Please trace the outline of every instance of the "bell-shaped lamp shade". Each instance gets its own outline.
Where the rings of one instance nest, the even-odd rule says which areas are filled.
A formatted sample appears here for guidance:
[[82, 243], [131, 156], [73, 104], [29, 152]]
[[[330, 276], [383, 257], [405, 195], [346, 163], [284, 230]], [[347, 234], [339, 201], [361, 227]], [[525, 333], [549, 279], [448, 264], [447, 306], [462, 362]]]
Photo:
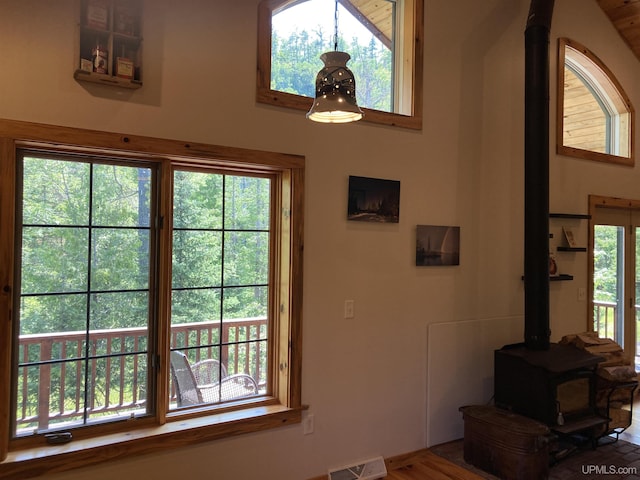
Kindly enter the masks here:
[[316, 97], [312, 106], [306, 117], [311, 120], [324, 123], [345, 123], [360, 120], [364, 114], [357, 104], [355, 79], [353, 74], [346, 65], [351, 56], [347, 53], [338, 51], [330, 51], [319, 56], [325, 65], [316, 78]]

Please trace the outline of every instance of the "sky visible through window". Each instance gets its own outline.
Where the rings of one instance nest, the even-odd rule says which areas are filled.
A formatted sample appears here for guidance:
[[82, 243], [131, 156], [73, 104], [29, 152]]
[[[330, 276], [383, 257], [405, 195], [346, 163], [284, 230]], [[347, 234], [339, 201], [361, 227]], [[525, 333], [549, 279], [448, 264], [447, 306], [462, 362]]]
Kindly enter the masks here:
[[[278, 36], [287, 38], [293, 31], [315, 31], [321, 26], [327, 51], [334, 49], [334, 24], [335, 0], [308, 0], [274, 15], [272, 21], [272, 27]], [[371, 41], [372, 33], [340, 5], [338, 11], [338, 32], [340, 37], [350, 39], [354, 37], [358, 39], [359, 44], [366, 45]]]
[[[324, 67], [320, 55], [334, 50], [335, 16], [335, 8], [336, 4], [334, 0], [303, 0], [272, 15], [271, 85], [272, 90], [308, 97], [315, 97], [315, 82], [318, 72]], [[393, 51], [370, 30], [364, 25], [369, 25], [368, 20], [357, 13], [352, 14], [339, 3], [338, 10], [338, 51], [344, 51], [351, 57], [347, 67], [352, 71], [358, 84], [358, 101], [363, 107], [389, 112], [393, 111]], [[382, 12], [392, 16], [391, 10], [387, 8]], [[387, 0], [382, 0], [381, 7], [387, 6]]]

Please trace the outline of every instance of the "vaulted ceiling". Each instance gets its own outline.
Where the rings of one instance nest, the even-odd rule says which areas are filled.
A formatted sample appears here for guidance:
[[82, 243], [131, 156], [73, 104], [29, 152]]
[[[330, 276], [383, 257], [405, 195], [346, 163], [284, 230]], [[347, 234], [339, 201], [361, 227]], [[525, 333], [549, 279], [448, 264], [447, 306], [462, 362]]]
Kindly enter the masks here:
[[[595, 0], [608, 17], [639, 60], [640, 60], [640, 0]], [[341, 4], [355, 16], [361, 19], [366, 26], [385, 43], [390, 42], [392, 29], [391, 3], [384, 0], [339, 0]]]
[[599, 5], [609, 18], [622, 37], [634, 53], [636, 57], [640, 60], [640, 0], [596, 0]]
[[391, 2], [384, 0], [339, 0], [346, 10], [350, 12], [354, 17], [359, 19], [382, 43], [388, 46], [391, 45], [393, 30], [393, 8]]
[[[639, 60], [640, 60], [640, 0], [595, 0], [608, 17]], [[337, 0], [366, 26], [384, 43], [389, 45], [392, 37], [392, 15], [391, 2], [384, 0]], [[291, 6], [305, 0], [291, 0], [286, 6]]]

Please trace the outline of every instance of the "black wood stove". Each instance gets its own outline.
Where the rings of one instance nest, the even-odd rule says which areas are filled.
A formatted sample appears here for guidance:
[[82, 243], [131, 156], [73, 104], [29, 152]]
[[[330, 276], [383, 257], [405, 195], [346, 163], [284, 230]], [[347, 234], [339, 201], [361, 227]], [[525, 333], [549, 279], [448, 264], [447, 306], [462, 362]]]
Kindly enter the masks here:
[[595, 370], [603, 358], [591, 354], [572, 345], [550, 344], [549, 350], [531, 350], [523, 344], [508, 345], [495, 352], [495, 405], [544, 423], [558, 433], [588, 432], [605, 423], [606, 419], [597, 414], [595, 394], [596, 380]]

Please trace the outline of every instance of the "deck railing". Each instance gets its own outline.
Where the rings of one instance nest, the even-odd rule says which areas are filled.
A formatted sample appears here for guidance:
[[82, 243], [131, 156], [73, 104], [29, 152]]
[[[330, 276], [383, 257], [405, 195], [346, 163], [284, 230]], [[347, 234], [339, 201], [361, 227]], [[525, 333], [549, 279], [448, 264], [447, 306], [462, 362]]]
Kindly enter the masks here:
[[[19, 361], [23, 366], [19, 368], [16, 387], [18, 399], [15, 418], [17, 431], [42, 430], [49, 429], [51, 424], [81, 420], [87, 414], [119, 415], [145, 409], [146, 399], [147, 354], [131, 355], [130, 352], [147, 351], [147, 328], [123, 328], [119, 329], [91, 331], [88, 340], [89, 355], [93, 357], [86, 366], [79, 360], [85, 355], [87, 332], [64, 332], [44, 334], [22, 335], [19, 339]], [[173, 325], [171, 329], [171, 347], [184, 350], [192, 362], [217, 357], [230, 374], [241, 372], [251, 374], [262, 389], [266, 383], [266, 357], [267, 319], [263, 317], [216, 322], [189, 323]], [[88, 368], [87, 388], [84, 387], [85, 368]], [[209, 346], [219, 343], [221, 347]], [[219, 347], [219, 359], [216, 352]]]
[[601, 338], [609, 338], [614, 339], [616, 335], [617, 302], [598, 301], [594, 301], [594, 331], [598, 333]]
[[[616, 339], [618, 337], [617, 324], [618, 306], [616, 302], [598, 301], [594, 301], [594, 330], [602, 338]], [[636, 368], [640, 367], [640, 314], [640, 305], [635, 305], [636, 333], [636, 351], [635, 362]]]
[[[52, 424], [81, 418], [85, 413], [84, 405], [83, 382], [67, 380], [83, 378], [81, 362], [56, 362], [60, 359], [80, 358], [84, 355], [86, 332], [60, 332], [61, 333], [25, 335], [19, 337], [20, 363], [27, 364], [33, 361], [34, 351], [37, 358], [36, 365], [20, 368], [17, 383], [18, 402], [16, 412], [17, 430], [33, 429], [44, 430]], [[147, 329], [143, 328], [125, 328], [121, 329], [92, 331], [89, 340], [89, 354], [97, 357], [89, 362], [89, 383], [86, 394], [87, 410], [93, 413], [116, 414], [137, 409], [143, 409], [146, 402], [145, 382], [146, 372], [146, 355], [130, 357], [120, 353], [146, 350]], [[266, 382], [265, 361], [266, 345], [262, 340], [266, 339], [267, 318], [248, 318], [223, 322], [220, 330], [220, 323], [210, 322], [179, 324], [171, 326], [171, 347], [184, 349], [193, 363], [214, 356], [215, 347], [197, 348], [220, 342], [220, 361], [230, 373], [244, 372], [252, 375], [262, 388]], [[594, 306], [594, 328], [601, 337], [615, 338], [617, 306], [614, 302], [595, 301]], [[33, 399], [33, 368], [37, 373], [37, 405]], [[250, 343], [234, 343], [243, 340], [255, 340]], [[105, 378], [96, 379], [99, 371]], [[636, 356], [636, 365], [640, 364], [640, 356]], [[637, 319], [640, 306], [636, 305]], [[103, 361], [105, 368], [98, 368]], [[636, 349], [640, 354], [640, 344]]]

